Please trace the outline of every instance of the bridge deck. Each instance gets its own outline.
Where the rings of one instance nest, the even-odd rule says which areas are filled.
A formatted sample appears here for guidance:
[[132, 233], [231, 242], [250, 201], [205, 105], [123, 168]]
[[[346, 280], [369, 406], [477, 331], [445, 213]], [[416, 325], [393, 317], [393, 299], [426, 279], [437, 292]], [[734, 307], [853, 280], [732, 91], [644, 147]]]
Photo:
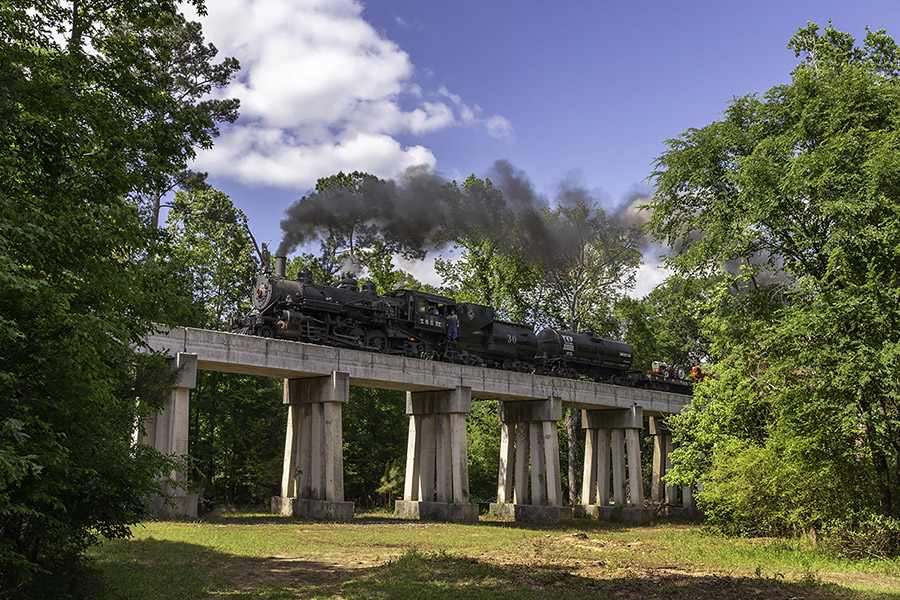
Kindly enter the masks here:
[[288, 379], [329, 375], [335, 370], [349, 373], [351, 385], [374, 388], [413, 391], [452, 389], [458, 386], [471, 387], [473, 397], [487, 397], [508, 400], [544, 399], [552, 396], [560, 397], [565, 406], [587, 409], [626, 408], [636, 404], [642, 407], [645, 415], [665, 415], [679, 412], [690, 400], [690, 396], [605, 384], [446, 363], [405, 357], [384, 355], [349, 349], [342, 349], [305, 343], [191, 328], [177, 328], [148, 336], [147, 343], [150, 349], [172, 355], [177, 352], [197, 354], [199, 369]]

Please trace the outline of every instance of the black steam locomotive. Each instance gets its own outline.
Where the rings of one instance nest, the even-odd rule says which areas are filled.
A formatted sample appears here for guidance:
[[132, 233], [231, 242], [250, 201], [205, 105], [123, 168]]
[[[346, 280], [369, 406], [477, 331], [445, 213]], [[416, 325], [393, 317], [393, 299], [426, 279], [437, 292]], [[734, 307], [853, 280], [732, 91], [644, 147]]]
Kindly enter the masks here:
[[532, 327], [498, 320], [492, 307], [471, 303], [458, 303], [454, 299], [414, 290], [400, 289], [379, 295], [372, 281], [359, 283], [354, 277], [344, 276], [336, 286], [317, 284], [309, 271], [301, 272], [296, 281], [285, 277], [285, 257], [276, 257], [274, 273], [264, 270], [258, 279], [251, 298], [256, 313], [231, 320], [231, 331], [255, 335], [470, 365], [571, 378], [586, 377], [596, 381], [690, 393], [690, 386], [664, 384], [630, 371], [633, 350], [625, 343], [584, 334], [547, 328], [536, 333]]

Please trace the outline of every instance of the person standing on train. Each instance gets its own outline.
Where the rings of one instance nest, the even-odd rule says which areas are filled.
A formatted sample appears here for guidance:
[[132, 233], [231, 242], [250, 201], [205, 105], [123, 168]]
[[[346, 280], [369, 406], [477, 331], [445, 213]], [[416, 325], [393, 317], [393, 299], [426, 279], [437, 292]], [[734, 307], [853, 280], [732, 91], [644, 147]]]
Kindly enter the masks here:
[[451, 312], [447, 320], [447, 332], [448, 340], [452, 342], [457, 340], [458, 334], [458, 325], [459, 321], [457, 316], [455, 310], [451, 310]]

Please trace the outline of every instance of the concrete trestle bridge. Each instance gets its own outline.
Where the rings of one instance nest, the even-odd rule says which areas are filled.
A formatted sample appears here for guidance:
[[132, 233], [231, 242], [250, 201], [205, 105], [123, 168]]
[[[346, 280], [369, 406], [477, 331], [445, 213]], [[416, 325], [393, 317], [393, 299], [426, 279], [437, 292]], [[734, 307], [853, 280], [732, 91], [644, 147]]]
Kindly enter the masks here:
[[[639, 434], [648, 415], [654, 446], [651, 500], [676, 505], [678, 489], [660, 484], [673, 443], [660, 418], [679, 412], [691, 397], [677, 394], [492, 369], [192, 328], [178, 328], [148, 336], [147, 345], [164, 354], [181, 370], [163, 411], [146, 423], [140, 440], [167, 454], [187, 455], [189, 390], [195, 386], [197, 369], [279, 378], [284, 380], [284, 403], [288, 405], [287, 430], [280, 497], [272, 498], [272, 512], [332, 520], [352, 520], [354, 504], [343, 500], [342, 405], [348, 400], [350, 385], [406, 391], [409, 428], [404, 499], [396, 501], [397, 512], [403, 517], [468, 522], [478, 521], [478, 506], [469, 502], [465, 419], [473, 397], [498, 400], [501, 431], [497, 502], [490, 507], [497, 514], [522, 521], [557, 522], [571, 519], [572, 507], [563, 507], [557, 432], [563, 406], [582, 410], [582, 426], [587, 431], [581, 505], [575, 507], [577, 514], [597, 518], [648, 519], [641, 476]], [[196, 516], [197, 497], [174, 490], [177, 514]], [[682, 489], [683, 508], [693, 508], [690, 488]]]

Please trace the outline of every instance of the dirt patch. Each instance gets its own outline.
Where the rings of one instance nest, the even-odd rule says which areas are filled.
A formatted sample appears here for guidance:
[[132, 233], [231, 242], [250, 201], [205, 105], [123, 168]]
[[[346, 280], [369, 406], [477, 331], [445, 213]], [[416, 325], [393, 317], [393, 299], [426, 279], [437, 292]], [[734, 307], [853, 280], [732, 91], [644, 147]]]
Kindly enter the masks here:
[[[717, 600], [736, 599], [815, 599], [874, 598], [871, 594], [856, 594], [841, 586], [852, 584], [876, 584], [882, 578], [886, 587], [900, 583], [896, 578], [844, 573], [818, 573], [814, 577], [761, 575], [750, 572], [722, 571], [667, 561], [665, 548], [639, 539], [606, 539], [578, 532], [567, 535], [546, 534], [526, 539], [516, 546], [463, 557], [461, 553], [424, 553], [428, 560], [450, 578], [468, 577], [466, 569], [459, 573], [459, 560], [502, 569], [501, 580], [530, 591], [526, 597], [563, 599], [582, 597], [632, 598], [668, 600], [684, 600], [709, 597]], [[357, 589], [361, 582], [391, 580], [389, 561], [405, 554], [410, 546], [378, 543], [368, 546], [383, 549], [382, 553], [374, 554], [350, 548], [345, 552], [317, 553], [313, 556], [280, 555], [261, 558], [234, 558], [216, 569], [230, 582], [230, 589], [253, 596], [268, 588], [279, 588], [292, 597], [340, 598], [348, 582], [355, 579]], [[477, 576], [472, 584], [479, 585]]]

